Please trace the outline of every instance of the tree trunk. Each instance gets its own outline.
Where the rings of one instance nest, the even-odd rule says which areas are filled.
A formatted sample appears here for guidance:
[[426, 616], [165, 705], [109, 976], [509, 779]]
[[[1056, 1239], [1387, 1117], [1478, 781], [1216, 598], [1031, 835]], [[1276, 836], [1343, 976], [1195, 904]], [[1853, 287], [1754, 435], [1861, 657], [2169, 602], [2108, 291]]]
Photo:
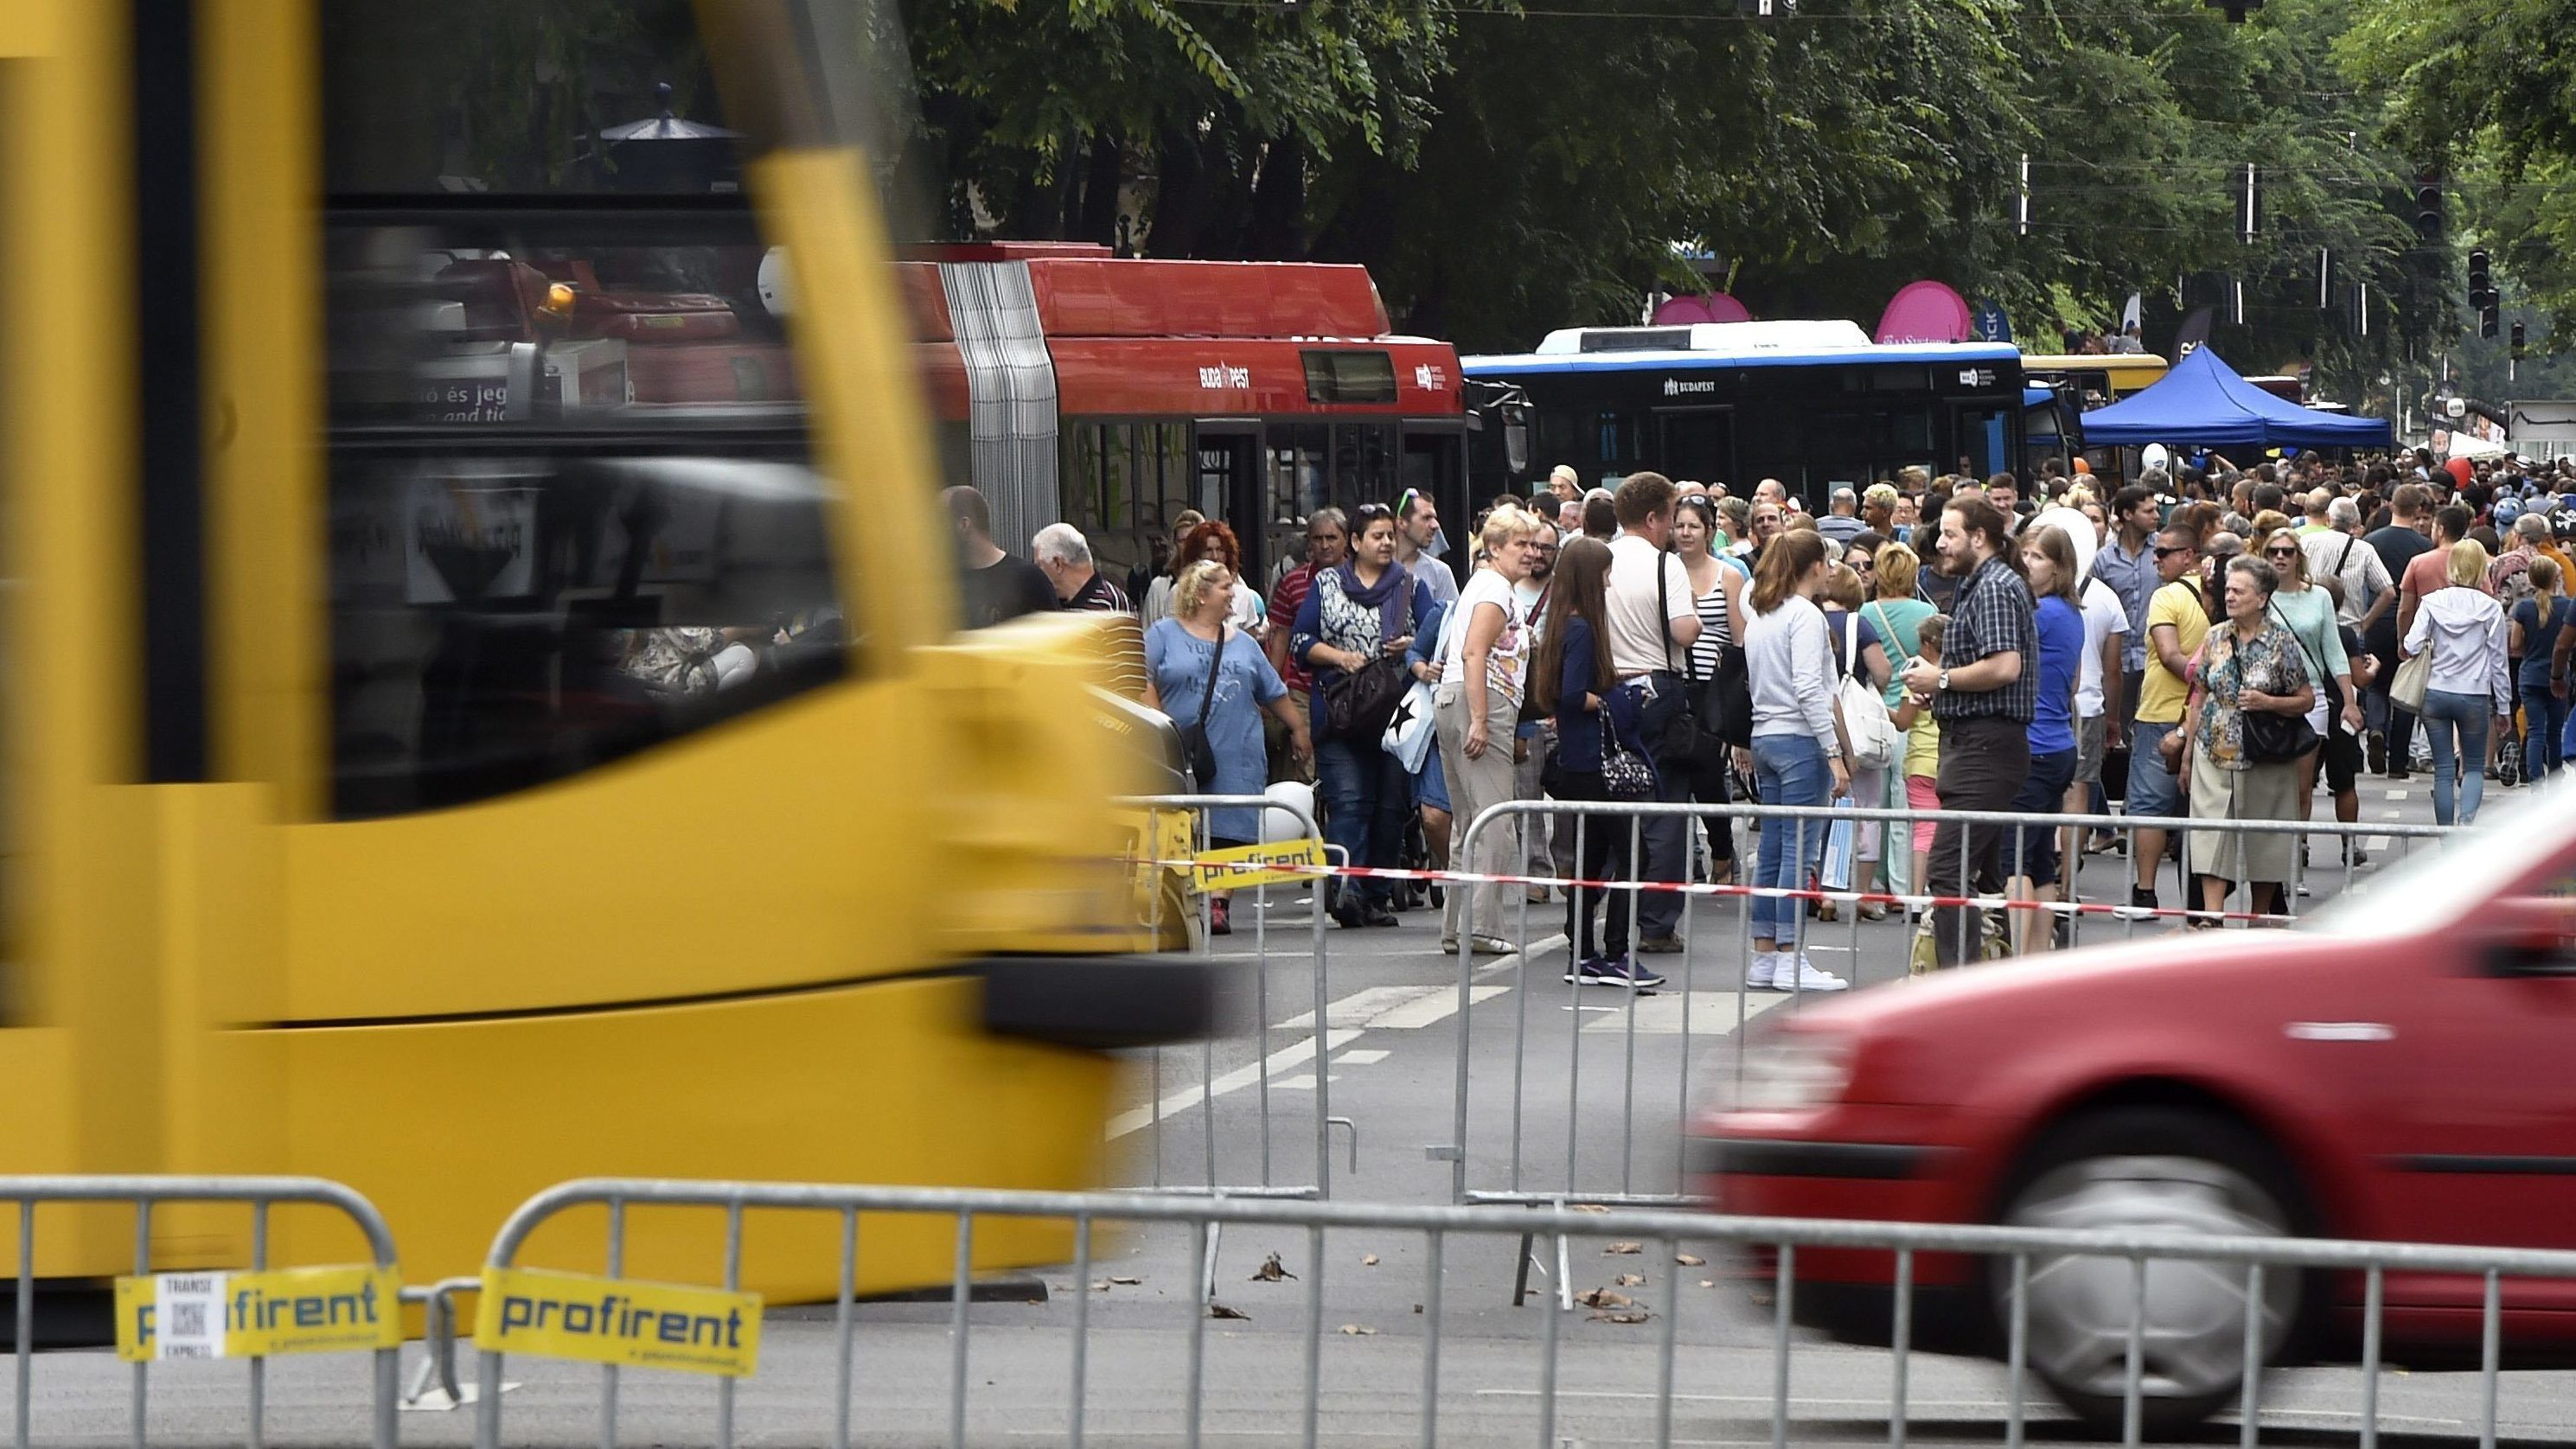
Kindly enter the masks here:
[[1301, 140], [1293, 133], [1269, 142], [1254, 190], [1242, 250], [1247, 257], [1263, 260], [1302, 260], [1309, 253], [1305, 231], [1306, 157]]
[[1079, 221], [1073, 233], [1077, 239], [1115, 245], [1126, 150], [1123, 141], [1112, 134], [1096, 135], [1090, 144]]

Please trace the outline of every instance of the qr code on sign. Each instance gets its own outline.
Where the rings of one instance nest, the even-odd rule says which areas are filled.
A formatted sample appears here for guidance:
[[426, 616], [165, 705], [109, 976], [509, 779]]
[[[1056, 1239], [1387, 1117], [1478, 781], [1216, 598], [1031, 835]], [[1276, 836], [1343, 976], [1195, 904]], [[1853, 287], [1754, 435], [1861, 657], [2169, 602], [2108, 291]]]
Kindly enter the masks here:
[[206, 1334], [205, 1314], [207, 1305], [201, 1302], [181, 1302], [170, 1305], [172, 1316], [168, 1331], [174, 1338], [203, 1338]]

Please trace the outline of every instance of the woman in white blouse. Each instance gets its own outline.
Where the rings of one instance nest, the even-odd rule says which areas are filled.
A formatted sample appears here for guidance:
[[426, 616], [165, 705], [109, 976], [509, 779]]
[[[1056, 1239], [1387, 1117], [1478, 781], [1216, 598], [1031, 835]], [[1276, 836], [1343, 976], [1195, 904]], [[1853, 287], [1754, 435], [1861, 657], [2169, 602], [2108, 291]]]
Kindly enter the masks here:
[[[1837, 672], [1825, 618], [1815, 601], [1830, 580], [1832, 548], [1819, 533], [1796, 529], [1776, 536], [1762, 551], [1746, 601], [1742, 634], [1753, 704], [1752, 757], [1764, 804], [1821, 805], [1850, 789], [1846, 747], [1836, 699]], [[1803, 902], [1788, 896], [1756, 896], [1750, 905], [1754, 958], [1746, 979], [1747, 989], [1839, 992], [1849, 983], [1810, 964], [1799, 944]], [[1753, 884], [1757, 888], [1804, 890], [1827, 833], [1823, 820], [1764, 818]]]

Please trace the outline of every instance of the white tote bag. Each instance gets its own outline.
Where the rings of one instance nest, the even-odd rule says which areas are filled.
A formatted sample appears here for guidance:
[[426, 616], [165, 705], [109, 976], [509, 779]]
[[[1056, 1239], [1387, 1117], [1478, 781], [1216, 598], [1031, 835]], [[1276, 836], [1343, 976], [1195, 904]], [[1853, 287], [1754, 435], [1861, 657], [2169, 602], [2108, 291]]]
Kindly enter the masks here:
[[1854, 769], [1866, 771], [1884, 768], [1895, 758], [1900, 740], [1881, 693], [1858, 675], [1858, 612], [1847, 612], [1845, 626], [1845, 673], [1838, 687], [1838, 699], [1851, 750], [1851, 763]]
[[[1408, 775], [1419, 774], [1437, 743], [1433, 715], [1433, 686], [1416, 678], [1397, 704], [1381, 739], [1381, 748], [1398, 760]], [[1459, 609], [1453, 606], [1444, 617], [1432, 658], [1444, 658]]]

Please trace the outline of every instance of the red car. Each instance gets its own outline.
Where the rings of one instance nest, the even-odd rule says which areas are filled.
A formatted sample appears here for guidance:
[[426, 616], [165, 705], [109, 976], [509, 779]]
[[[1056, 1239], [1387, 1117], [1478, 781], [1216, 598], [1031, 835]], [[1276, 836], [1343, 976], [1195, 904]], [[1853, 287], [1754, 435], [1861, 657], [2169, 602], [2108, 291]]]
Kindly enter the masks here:
[[[2296, 929], [2188, 933], [1885, 985], [1774, 1016], [1745, 1047], [1741, 1091], [1692, 1125], [1699, 1188], [1729, 1214], [2165, 1230], [2576, 1249], [2576, 808], [2565, 790], [2546, 788], [2467, 835], [2405, 861]], [[2241, 1387], [2243, 1282], [2236, 1271], [2158, 1263], [2148, 1278], [2145, 1357], [2147, 1426], [2170, 1434], [2234, 1403]], [[2070, 1410], [2116, 1429], [2133, 1289], [2125, 1261], [2034, 1262], [2029, 1301], [2029, 1362]], [[2384, 1355], [2394, 1363], [2478, 1362], [2483, 1281], [2477, 1276], [2387, 1273]], [[1998, 1352], [2007, 1266], [1954, 1255], [1919, 1260], [1915, 1343], [1949, 1351]], [[1853, 1342], [1886, 1342], [1892, 1301], [1890, 1253], [1807, 1249], [1797, 1256], [1798, 1319]], [[2359, 1344], [2361, 1275], [2267, 1273], [2270, 1361], [2333, 1359]], [[2576, 1282], [2504, 1279], [2501, 1299], [2508, 1366], [2576, 1357]]]

